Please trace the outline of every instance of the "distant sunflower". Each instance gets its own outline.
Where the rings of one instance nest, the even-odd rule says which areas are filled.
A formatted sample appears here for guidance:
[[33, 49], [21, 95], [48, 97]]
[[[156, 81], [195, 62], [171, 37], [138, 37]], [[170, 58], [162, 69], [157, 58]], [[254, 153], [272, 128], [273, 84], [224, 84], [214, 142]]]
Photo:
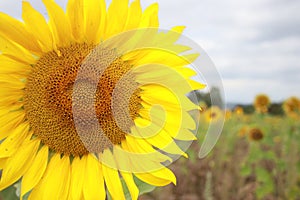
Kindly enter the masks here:
[[251, 130], [250, 128], [248, 135], [250, 140], [255, 141], [259, 141], [263, 139], [264, 135], [262, 131], [258, 128], [252, 128]]
[[243, 126], [238, 132], [238, 136], [241, 137], [241, 138], [246, 136], [249, 130], [249, 127], [247, 126]]
[[236, 106], [234, 110], [234, 113], [237, 115], [243, 115], [244, 113], [244, 111], [242, 107], [240, 106]]
[[256, 112], [261, 113], [266, 113], [268, 112], [268, 108], [270, 104], [270, 100], [268, 96], [264, 94], [260, 94], [255, 97], [254, 104], [253, 102]]
[[[161, 186], [177, 182], [174, 174], [160, 163], [170, 160], [164, 152], [171, 154], [186, 155], [176, 144], [174, 140], [194, 140], [195, 136], [191, 132], [196, 126], [188, 111], [199, 108], [185, 96], [192, 90], [203, 88], [202, 84], [195, 82], [190, 79], [195, 73], [185, 66], [199, 55], [178, 56], [188, 47], [174, 45], [177, 39], [168, 33], [158, 33], [152, 37], [137, 37], [131, 45], [145, 41], [156, 44], [173, 45], [175, 50], [171, 52], [147, 49], [130, 52], [116, 57], [114, 52], [119, 50], [118, 46], [107, 46], [95, 52], [107, 59], [114, 58], [100, 77], [85, 76], [75, 82], [80, 66], [84, 64], [97, 45], [117, 34], [137, 28], [158, 27], [158, 4], [150, 5], [143, 13], [139, 0], [135, 0], [128, 7], [128, 0], [113, 0], [107, 10], [104, 0], [69, 0], [66, 13], [53, 0], [43, 0], [48, 12], [49, 22], [27, 2], [23, 2], [22, 11], [22, 22], [0, 12], [0, 140], [0, 169], [2, 173], [0, 184], [1, 191], [21, 179], [21, 197], [30, 192], [29, 199], [92, 199], [106, 199], [106, 189], [114, 199], [125, 199], [122, 181], [126, 184], [132, 199], [137, 199], [139, 192], [134, 180], [137, 178], [152, 185]], [[115, 119], [112, 107], [113, 95], [118, 83], [130, 70], [134, 73], [120, 87], [126, 89], [136, 87], [129, 99], [129, 107], [124, 107], [122, 99], [117, 102], [117, 116], [128, 110], [129, 118], [120, 117], [121, 122], [127, 126], [121, 128]], [[89, 104], [86, 98], [91, 94], [89, 86], [96, 83], [96, 92], [92, 100], [95, 113], [85, 113]], [[104, 134], [99, 134], [89, 118], [95, 114]], [[75, 125], [73, 108], [79, 109], [81, 123]], [[150, 63], [162, 64], [169, 69], [155, 66], [139, 67]], [[92, 55], [93, 64], [105, 62]], [[183, 27], [176, 27], [172, 29], [180, 34], [183, 30]], [[127, 38], [116, 44], [122, 45], [131, 40]], [[162, 105], [165, 110], [156, 109], [155, 105]], [[159, 82], [172, 87], [168, 88], [155, 82]], [[186, 83], [192, 87], [180, 87]], [[184, 81], [175, 76], [180, 74]], [[78, 135], [78, 130], [82, 131], [83, 135]], [[143, 155], [135, 157], [130, 155]], [[176, 96], [172, 90], [176, 91]]]
[[283, 104], [283, 108], [284, 112], [288, 115], [294, 115], [299, 112], [300, 112], [300, 100], [296, 97], [291, 97], [287, 99]]
[[230, 110], [225, 110], [225, 119], [228, 120], [232, 117], [232, 111]]
[[215, 122], [221, 119], [223, 115], [224, 115], [222, 110], [217, 106], [212, 106], [206, 110], [204, 114], [205, 116], [206, 121], [209, 122]]

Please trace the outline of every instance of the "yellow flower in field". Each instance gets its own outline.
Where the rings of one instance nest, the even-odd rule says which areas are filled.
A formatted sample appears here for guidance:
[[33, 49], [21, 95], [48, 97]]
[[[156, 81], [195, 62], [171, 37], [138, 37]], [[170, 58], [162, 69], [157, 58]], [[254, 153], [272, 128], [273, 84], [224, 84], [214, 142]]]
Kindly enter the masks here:
[[200, 112], [205, 112], [207, 109], [207, 105], [204, 101], [200, 101], [199, 104], [200, 110], [201, 108]]
[[223, 113], [221, 109], [217, 106], [212, 106], [206, 110], [204, 114], [205, 116], [205, 120], [208, 122], [215, 122], [221, 119], [223, 115]]
[[[158, 4], [150, 5], [143, 13], [139, 0], [135, 0], [128, 7], [128, 0], [113, 0], [107, 10], [104, 0], [69, 0], [66, 13], [52, 0], [43, 0], [48, 12], [49, 22], [27, 2], [23, 2], [22, 13], [23, 22], [0, 12], [0, 142], [0, 169], [2, 173], [0, 184], [1, 191], [21, 179], [21, 197], [29, 193], [29, 199], [106, 199], [106, 188], [113, 199], [125, 199], [122, 181], [126, 184], [132, 199], [137, 199], [139, 192], [135, 182], [136, 178], [156, 186], [161, 186], [177, 182], [174, 173], [160, 163], [173, 160], [167, 154], [186, 155], [176, 144], [174, 140], [195, 140], [192, 130], [196, 128], [196, 124], [189, 114], [190, 110], [199, 109], [186, 96], [190, 91], [203, 88], [203, 85], [191, 80], [194, 71], [186, 67], [199, 55], [181, 55], [188, 47], [174, 44], [178, 38], [174, 31], [180, 34], [184, 27], [176, 27], [170, 32], [158, 33]], [[146, 42], [149, 46], [160, 43], [160, 47], [170, 47], [173, 52], [154, 49], [139, 49], [129, 50]], [[155, 31], [139, 31], [109, 40], [113, 36], [131, 29], [153, 27]]]
[[230, 110], [225, 110], [225, 119], [228, 120], [230, 119], [232, 115], [232, 111]]
[[247, 129], [249, 129], [248, 126], [244, 126], [239, 130], [238, 135], [239, 137], [243, 137], [246, 136], [249, 130]]
[[253, 141], [258, 141], [263, 139], [264, 135], [262, 131], [258, 128], [252, 128], [251, 130], [250, 128], [248, 135], [249, 135], [249, 139]]
[[285, 101], [283, 105], [283, 109], [287, 115], [294, 115], [299, 112], [300, 112], [300, 100], [296, 97], [291, 97]]
[[263, 94], [261, 94], [256, 96], [254, 101], [254, 105], [256, 112], [261, 113], [266, 113], [268, 112], [268, 108], [270, 104], [270, 100], [268, 96]]
[[234, 113], [238, 115], [243, 115], [244, 113], [244, 111], [242, 107], [241, 106], [237, 106], [236, 108], [235, 106]]

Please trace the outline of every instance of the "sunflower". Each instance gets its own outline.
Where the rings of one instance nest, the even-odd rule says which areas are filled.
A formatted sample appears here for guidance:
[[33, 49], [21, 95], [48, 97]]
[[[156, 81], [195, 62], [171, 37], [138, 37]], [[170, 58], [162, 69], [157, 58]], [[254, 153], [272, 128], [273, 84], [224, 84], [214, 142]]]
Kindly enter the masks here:
[[300, 100], [296, 97], [291, 97], [287, 99], [283, 104], [283, 109], [286, 114], [290, 116], [296, 115], [299, 111], [300, 113]]
[[243, 126], [238, 132], [238, 137], [242, 138], [246, 136], [249, 130], [249, 127], [247, 126]]
[[204, 114], [205, 116], [206, 122], [216, 122], [221, 119], [222, 119], [223, 115], [224, 115], [221, 109], [217, 106], [212, 106], [206, 110]]
[[225, 114], [225, 118], [226, 120], [230, 120], [232, 116], [232, 111], [230, 109], [226, 109], [224, 112]]
[[242, 107], [240, 106], [236, 106], [234, 109], [234, 113], [237, 115], [243, 115], [244, 113], [244, 111]]
[[259, 141], [263, 139], [264, 135], [262, 131], [258, 128], [252, 128], [251, 130], [250, 128], [248, 135], [250, 140], [253, 141]]
[[256, 112], [261, 113], [266, 113], [268, 112], [268, 108], [270, 104], [270, 100], [268, 96], [263, 94], [262, 94], [255, 96], [254, 104], [253, 102]]
[[180, 26], [164, 32], [158, 32], [158, 4], [154, 4], [142, 11], [139, 0], [135, 0], [129, 5], [128, 0], [113, 0], [107, 9], [104, 0], [69, 0], [65, 11], [52, 0], [43, 0], [49, 16], [49, 22], [27, 2], [22, 3], [22, 22], [2, 13], [0, 13], [0, 133], [0, 169], [2, 173], [0, 184], [0, 191], [19, 181], [21, 184], [21, 198], [28, 194], [30, 199], [101, 199], [105, 199], [108, 192], [113, 199], [125, 199], [124, 191], [126, 187], [132, 199], [137, 199], [139, 191], [135, 180], [139, 180], [155, 186], [162, 186], [172, 183], [176, 184], [176, 176], [163, 164], [174, 161], [174, 155], [186, 155], [174, 140], [192, 141], [196, 139], [192, 131], [197, 126], [188, 112], [199, 108], [186, 97], [188, 93], [194, 90], [203, 88], [203, 85], [190, 79], [196, 73], [187, 66], [197, 58], [198, 54], [184, 54], [190, 47], [175, 44], [184, 28]]

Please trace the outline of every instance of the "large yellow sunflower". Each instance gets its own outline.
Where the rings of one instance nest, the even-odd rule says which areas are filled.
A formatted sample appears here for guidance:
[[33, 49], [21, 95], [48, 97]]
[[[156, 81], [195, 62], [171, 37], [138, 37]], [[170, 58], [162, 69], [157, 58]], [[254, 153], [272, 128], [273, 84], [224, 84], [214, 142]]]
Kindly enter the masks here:
[[[128, 189], [132, 199], [137, 199], [139, 191], [134, 180], [138, 179], [155, 186], [161, 186], [176, 182], [175, 176], [164, 164], [171, 161], [175, 155], [186, 155], [182, 149], [178, 147], [174, 139], [188, 141], [196, 139], [191, 130], [196, 129], [196, 124], [189, 114], [191, 110], [199, 108], [185, 96], [192, 90], [203, 88], [203, 85], [191, 80], [191, 76], [195, 75], [194, 71], [187, 67], [199, 55], [183, 55], [188, 47], [175, 44], [184, 27], [176, 27], [168, 32], [158, 32], [158, 7], [156, 3], [142, 11], [139, 0], [135, 0], [128, 7], [128, 0], [113, 0], [107, 10], [104, 0], [69, 0], [65, 11], [52, 0], [43, 0], [49, 16], [49, 22], [27, 2], [22, 3], [22, 22], [0, 12], [0, 142], [0, 169], [2, 173], [0, 184], [0, 191], [20, 180], [22, 197], [29, 194], [29, 199], [105, 199], [108, 191], [111, 197], [118, 200], [124, 199], [124, 182]], [[124, 31], [152, 27], [148, 30]]]

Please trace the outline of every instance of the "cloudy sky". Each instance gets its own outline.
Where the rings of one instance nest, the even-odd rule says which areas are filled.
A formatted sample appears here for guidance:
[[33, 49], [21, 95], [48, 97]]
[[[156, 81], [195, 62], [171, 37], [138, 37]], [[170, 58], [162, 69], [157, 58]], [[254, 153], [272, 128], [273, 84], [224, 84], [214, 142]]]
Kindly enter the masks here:
[[[261, 93], [265, 93], [269, 95], [273, 101], [280, 101], [290, 96], [294, 95], [300, 97], [300, 0], [253, 0], [251, 1], [241, 0], [146, 0], [142, 1], [145, 6], [157, 1], [160, 6], [160, 22], [162, 28], [169, 28], [176, 25], [186, 25], [185, 35], [197, 42], [206, 51], [213, 61], [223, 80], [227, 102], [238, 102], [247, 103], [252, 102], [256, 94]], [[21, 17], [21, 0], [0, 0], [0, 10], [17, 17]], [[44, 9], [41, 5], [40, 0], [28, 0], [43, 13], [45, 13]], [[62, 5], [66, 5], [67, 0], [55, 0]]]

